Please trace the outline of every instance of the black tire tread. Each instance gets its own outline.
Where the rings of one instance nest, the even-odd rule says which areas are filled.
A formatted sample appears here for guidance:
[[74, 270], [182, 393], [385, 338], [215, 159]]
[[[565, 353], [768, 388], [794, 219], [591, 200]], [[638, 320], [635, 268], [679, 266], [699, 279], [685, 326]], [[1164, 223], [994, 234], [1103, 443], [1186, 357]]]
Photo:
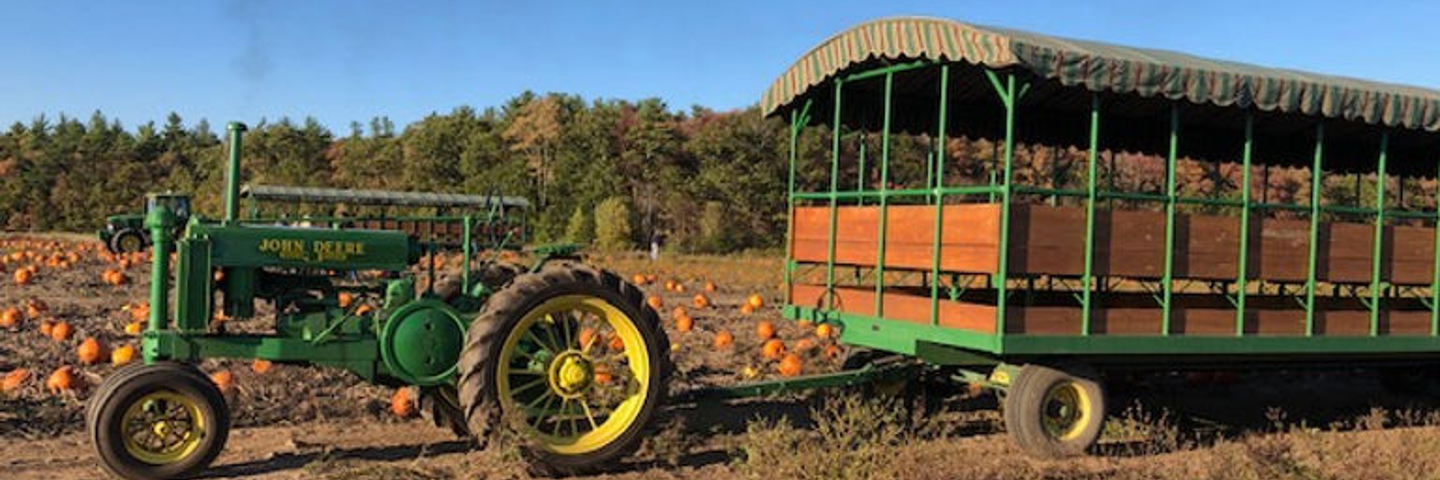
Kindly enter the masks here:
[[[560, 260], [547, 263], [540, 271], [521, 275], [493, 295], [468, 331], [466, 343], [459, 362], [458, 393], [470, 431], [481, 443], [494, 432], [501, 417], [491, 384], [494, 366], [499, 360], [491, 357], [498, 353], [491, 345], [506, 338], [509, 319], [521, 314], [535, 303], [536, 297], [549, 287], [573, 283], [588, 283], [592, 286], [613, 291], [632, 309], [641, 314], [635, 319], [642, 331], [654, 332], [658, 338], [658, 386], [654, 405], [663, 405], [667, 389], [666, 382], [674, 368], [669, 352], [669, 345], [658, 314], [645, 303], [644, 292], [613, 273], [573, 261]], [[577, 465], [556, 463], [554, 458], [546, 458], [543, 452], [529, 452], [536, 472], [548, 475], [570, 475], [597, 471], [604, 466], [595, 464]], [[633, 453], [645, 436], [643, 431], [610, 450], [606, 457], [619, 458]], [[654, 421], [662, 409], [653, 407], [651, 420], [645, 428], [655, 428], [663, 422]]]

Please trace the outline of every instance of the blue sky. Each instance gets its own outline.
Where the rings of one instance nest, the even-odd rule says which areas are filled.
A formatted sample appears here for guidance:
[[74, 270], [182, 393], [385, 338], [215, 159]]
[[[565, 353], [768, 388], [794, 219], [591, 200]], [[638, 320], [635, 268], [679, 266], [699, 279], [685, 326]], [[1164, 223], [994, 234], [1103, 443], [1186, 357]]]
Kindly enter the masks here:
[[190, 123], [203, 117], [217, 125], [227, 120], [313, 116], [339, 133], [347, 133], [349, 123], [385, 114], [401, 126], [434, 111], [445, 112], [461, 104], [490, 107], [527, 89], [629, 99], [657, 96], [681, 110], [697, 104], [721, 110], [755, 103], [769, 83], [799, 55], [833, 33], [871, 18], [896, 15], [930, 15], [1072, 37], [1175, 50], [1227, 59], [1440, 88], [1440, 42], [1435, 39], [1440, 2], [1198, 2], [1134, 1], [1093, 2], [963, 1], [526, 1], [170, 1], [134, 2], [7, 0], [0, 14], [0, 125], [29, 120], [39, 114], [85, 116], [98, 109], [130, 126], [176, 111]]

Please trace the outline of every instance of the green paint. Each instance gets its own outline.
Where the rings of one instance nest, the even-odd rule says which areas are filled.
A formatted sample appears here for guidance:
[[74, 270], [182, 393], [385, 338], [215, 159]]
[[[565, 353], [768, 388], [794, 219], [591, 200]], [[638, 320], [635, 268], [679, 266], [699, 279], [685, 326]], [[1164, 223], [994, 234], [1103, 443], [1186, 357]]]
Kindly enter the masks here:
[[238, 219], [238, 201], [240, 190], [240, 166], [242, 137], [247, 128], [246, 124], [239, 122], [230, 122], [227, 127], [230, 138], [230, 144], [227, 167], [226, 180], [226, 188], [224, 200], [224, 221], [228, 223]]
[[1384, 131], [1381, 136], [1379, 156], [1377, 162], [1374, 227], [1374, 235], [1372, 255], [1372, 273], [1370, 287], [1370, 335], [1376, 337], [1379, 333], [1379, 326], [1382, 290], [1387, 287], [1382, 280], [1383, 248], [1383, 238], [1385, 215], [1386, 166], [1389, 140], [1389, 131]]
[[1097, 198], [1097, 170], [1100, 112], [1100, 95], [1096, 93], [1091, 96], [1091, 104], [1089, 134], [1089, 143], [1087, 155], [1086, 197], [1085, 201], [1086, 215], [1081, 301], [1081, 335], [1089, 335], [1093, 312], [1092, 291], [1094, 287], [1093, 271], [1095, 243], [1095, 224], [1096, 220], [1095, 205]]
[[1162, 335], [1169, 336], [1171, 328], [1174, 260], [1176, 207], [1175, 195], [1176, 185], [1176, 169], [1178, 150], [1178, 141], [1180, 125], [1178, 105], [1171, 104], [1170, 116], [1169, 144], [1166, 163], [1166, 180], [1164, 197], [1166, 220], [1163, 269], [1161, 283]]
[[1235, 306], [1236, 311], [1235, 328], [1235, 336], [1243, 336], [1246, 316], [1247, 285], [1249, 274], [1249, 241], [1251, 202], [1253, 131], [1254, 119], [1253, 114], [1247, 113], [1245, 123], [1245, 139], [1242, 152], [1241, 213], [1239, 226], [1238, 253]]
[[933, 229], [932, 260], [930, 282], [930, 320], [932, 325], [939, 325], [939, 284], [943, 237], [944, 188], [944, 175], [948, 110], [949, 65], [940, 65], [940, 87], [938, 121], [934, 168], [934, 183], [926, 186], [932, 188], [933, 202], [935, 210]]
[[883, 100], [883, 121], [881, 141], [881, 160], [879, 208], [875, 292], [875, 311], [877, 316], [883, 316], [884, 310], [885, 268], [888, 218], [889, 155], [893, 83], [893, 72], [886, 72], [885, 77]]
[[1310, 214], [1307, 261], [1306, 295], [1304, 303], [1305, 311], [1305, 336], [1313, 336], [1315, 331], [1315, 296], [1317, 285], [1317, 278], [1320, 222], [1321, 218], [1321, 191], [1323, 187], [1323, 168], [1324, 124], [1319, 122], [1316, 127], [1316, 136], [1313, 161], [1311, 170], [1310, 199]]
[[832, 152], [830, 178], [829, 216], [827, 244], [826, 299], [825, 304], [827, 308], [834, 308], [834, 285], [835, 257], [838, 210], [837, 199], [841, 132], [842, 122], [841, 110], [842, 104], [843, 80], [836, 78], [834, 86], [833, 116], [832, 141]]

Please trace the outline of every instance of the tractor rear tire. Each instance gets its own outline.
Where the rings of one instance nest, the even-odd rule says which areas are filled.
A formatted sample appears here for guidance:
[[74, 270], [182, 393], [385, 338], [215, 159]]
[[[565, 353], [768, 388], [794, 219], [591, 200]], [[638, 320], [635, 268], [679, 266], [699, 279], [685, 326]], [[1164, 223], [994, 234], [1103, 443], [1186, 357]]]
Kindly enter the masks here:
[[[208, 466], [222, 452], [228, 436], [231, 418], [223, 395], [213, 382], [192, 365], [163, 362], [149, 365], [139, 364], [125, 367], [106, 378], [97, 389], [87, 408], [87, 430], [104, 468], [113, 475], [131, 480], [184, 478], [192, 476]], [[126, 429], [140, 423], [141, 428], [132, 432]], [[153, 436], [144, 442], [136, 439], [140, 436]], [[160, 418], [144, 418], [143, 415], [154, 415]], [[153, 446], [149, 440], [158, 440]]]
[[1082, 455], [1098, 440], [1105, 418], [1105, 395], [1099, 375], [1092, 369], [1083, 365], [1048, 366], [1035, 364], [1021, 366], [1011, 381], [1003, 402], [1002, 411], [1007, 431], [1025, 453], [1038, 458], [1053, 459]]
[[[502, 429], [514, 429], [535, 473], [543, 475], [573, 475], [600, 471], [615, 465], [617, 460], [634, 452], [655, 422], [668, 390], [667, 380], [674, 368], [670, 358], [670, 345], [656, 312], [647, 305], [642, 291], [610, 272], [572, 261], [550, 262], [539, 271], [520, 275], [492, 296], [470, 328], [459, 363], [459, 396], [471, 432], [482, 443]], [[634, 401], [624, 415], [615, 409], [605, 419], [592, 429], [568, 444], [552, 436], [560, 433], [559, 419], [552, 434], [539, 431], [539, 425], [532, 427], [525, 412], [535, 407], [521, 407], [515, 397], [527, 387], [508, 388], [515, 359], [516, 339], [530, 331], [538, 314], [549, 312], [550, 305], [580, 300], [612, 313], [608, 321], [623, 322], [630, 338], [619, 351], [627, 357], [626, 365], [635, 376], [636, 389], [626, 401]], [[542, 395], [566, 396], [552, 380], [547, 380]], [[594, 445], [580, 446], [587, 436], [598, 437]], [[540, 425], [548, 407], [542, 406], [536, 416]], [[545, 371], [556, 371], [554, 360], [545, 364]], [[590, 344], [577, 351], [588, 355]]]
[[147, 243], [148, 243], [144, 235], [140, 230], [132, 228], [126, 228], [119, 231], [112, 236], [108, 246], [110, 251], [117, 254], [132, 253], [143, 251]]
[[430, 421], [437, 427], [451, 430], [457, 437], [468, 438], [470, 434], [463, 411], [459, 405], [458, 394], [455, 387], [450, 385], [419, 387], [419, 392], [417, 404], [422, 417]]

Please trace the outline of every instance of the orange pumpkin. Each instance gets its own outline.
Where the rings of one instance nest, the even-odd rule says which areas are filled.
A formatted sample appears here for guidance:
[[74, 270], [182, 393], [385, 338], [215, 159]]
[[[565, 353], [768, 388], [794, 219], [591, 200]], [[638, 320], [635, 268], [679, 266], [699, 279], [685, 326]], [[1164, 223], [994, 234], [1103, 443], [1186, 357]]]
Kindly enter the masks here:
[[14, 282], [19, 285], [26, 285], [32, 283], [35, 272], [27, 267], [23, 267], [16, 270], [13, 276]]
[[716, 333], [714, 337], [713, 344], [716, 349], [722, 349], [727, 348], [733, 345], [734, 337], [730, 332], [722, 330]]
[[338, 296], [338, 306], [341, 308], [347, 308], [353, 303], [354, 299], [354, 295], [349, 292], [341, 292]]
[[594, 343], [597, 338], [597, 332], [592, 328], [587, 327], [579, 331], [578, 336], [579, 344], [582, 350], [587, 350]]
[[687, 310], [682, 306], [677, 306], [672, 310], [671, 315], [672, 319], [678, 319], [684, 316], [688, 316]]
[[612, 335], [608, 342], [608, 347], [611, 351], [618, 352], [625, 350], [625, 344], [623, 340], [617, 335]]
[[803, 353], [807, 352], [816, 347], [816, 345], [813, 340], [806, 338], [805, 339], [801, 339], [795, 342], [794, 346], [794, 350], [798, 352]]
[[828, 338], [834, 335], [834, 328], [831, 324], [827, 323], [823, 323], [816, 327], [815, 335], [820, 338]]
[[391, 413], [398, 417], [403, 418], [410, 418], [415, 412], [415, 407], [413, 399], [411, 397], [410, 388], [399, 388], [392, 396], [390, 406]]
[[80, 362], [85, 365], [89, 365], [97, 363], [103, 360], [108, 353], [105, 345], [93, 337], [88, 337], [82, 341], [77, 350], [77, 357]]
[[375, 309], [367, 304], [362, 304], [355, 310], [354, 314], [357, 316], [362, 316], [371, 312]]
[[124, 328], [124, 332], [128, 335], [134, 336], [138, 336], [143, 333], [144, 325], [141, 321], [133, 321], [126, 324]]
[[123, 345], [116, 348], [111, 352], [110, 359], [111, 363], [116, 366], [124, 365], [133, 361], [136, 352], [134, 347], [130, 345]]
[[30, 370], [23, 368], [18, 368], [7, 373], [0, 382], [0, 392], [10, 393], [22, 387], [27, 383], [31, 376]]
[[608, 368], [603, 364], [597, 364], [594, 368], [594, 370], [592, 378], [595, 383], [601, 385], [610, 385], [613, 381], [613, 377]]
[[710, 306], [710, 301], [708, 297], [703, 294], [698, 294], [693, 297], [693, 304], [696, 308], [701, 309], [706, 308]]
[[252, 371], [258, 374], [264, 374], [268, 372], [272, 369], [273, 365], [271, 361], [263, 359], [256, 359], [252, 362], [251, 367]]
[[46, 385], [47, 390], [54, 394], [79, 389], [82, 383], [76, 376], [73, 367], [67, 365], [57, 369], [47, 378]]
[[20, 309], [12, 307], [0, 312], [0, 328], [12, 329], [18, 326], [21, 322], [22, 316]]
[[41, 320], [40, 323], [39, 330], [42, 335], [48, 338], [53, 334], [53, 327], [55, 324], [55, 320], [47, 318]]
[[663, 309], [664, 305], [663, 301], [659, 296], [652, 295], [647, 298], [647, 305], [653, 309], [658, 311]]
[[785, 353], [785, 347], [782, 341], [776, 339], [772, 339], [765, 342], [762, 347], [762, 357], [773, 360], [779, 360]]
[[675, 319], [677, 331], [682, 332], [689, 332], [693, 327], [694, 323], [692, 318], [687, 315]]
[[631, 283], [638, 286], [643, 286], [648, 283], [645, 275], [639, 274], [634, 274], [631, 279]]
[[210, 378], [212, 381], [222, 393], [228, 393], [234, 386], [233, 381], [234, 383], [233, 373], [229, 370], [220, 370], [211, 374]]
[[704, 291], [709, 293], [713, 293], [718, 290], [716, 285], [712, 282], [707, 281], [704, 285]]
[[840, 357], [842, 352], [839, 346], [832, 344], [825, 347], [824, 353], [827, 358], [835, 359]]
[[672, 280], [667, 280], [664, 284], [664, 289], [667, 291], [675, 291], [678, 284], [675, 280], [671, 279]]
[[753, 313], [755, 309], [749, 304], [747, 303], [740, 306], [740, 313], [743, 315], [749, 315]]
[[49, 311], [49, 306], [42, 301], [37, 299], [31, 299], [26, 302], [26, 313], [29, 318], [37, 318], [43, 316], [43, 314]]
[[774, 323], [768, 320], [766, 321], [762, 321], [757, 324], [757, 330], [756, 330], [758, 338], [762, 340], [767, 340], [773, 338], [776, 333], [776, 327]]
[[781, 376], [788, 377], [793, 377], [798, 375], [801, 373], [803, 365], [799, 357], [794, 354], [787, 354], [780, 362], [777, 368]]
[[69, 323], [64, 321], [58, 321], [50, 328], [50, 337], [57, 341], [65, 341], [69, 339], [73, 333], [73, 329]]
[[758, 309], [763, 307], [765, 303], [764, 299], [761, 295], [757, 294], [751, 294], [747, 299], [747, 304], [751, 306], [754, 309]]

